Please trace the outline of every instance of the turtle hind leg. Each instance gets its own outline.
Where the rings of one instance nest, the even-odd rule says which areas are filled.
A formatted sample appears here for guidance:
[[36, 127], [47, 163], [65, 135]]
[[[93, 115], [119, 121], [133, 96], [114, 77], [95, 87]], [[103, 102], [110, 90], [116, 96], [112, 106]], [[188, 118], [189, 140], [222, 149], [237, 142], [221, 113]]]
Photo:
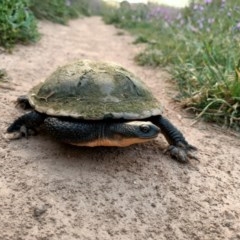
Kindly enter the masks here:
[[20, 138], [23, 136], [28, 137], [29, 133], [31, 136], [31, 133], [36, 133], [36, 128], [40, 126], [43, 123], [46, 116], [35, 111], [31, 111], [31, 112], [25, 114], [16, 119], [7, 129], [7, 133], [13, 133], [15, 132], [20, 133], [14, 137], [11, 138]]
[[25, 95], [21, 95], [23, 96], [19, 96], [16, 101], [16, 106], [17, 106], [25, 110], [27, 110], [32, 109], [31, 105], [30, 105], [28, 97]]
[[153, 123], [157, 125], [161, 130], [162, 134], [164, 135], [167, 140], [169, 144], [169, 146], [165, 152], [169, 153], [171, 157], [182, 163], [187, 163], [189, 158], [190, 158], [198, 160], [190, 151], [197, 150], [197, 148], [189, 144], [186, 140], [182, 133], [167, 119], [162, 116], [155, 116], [157, 117], [153, 117]]

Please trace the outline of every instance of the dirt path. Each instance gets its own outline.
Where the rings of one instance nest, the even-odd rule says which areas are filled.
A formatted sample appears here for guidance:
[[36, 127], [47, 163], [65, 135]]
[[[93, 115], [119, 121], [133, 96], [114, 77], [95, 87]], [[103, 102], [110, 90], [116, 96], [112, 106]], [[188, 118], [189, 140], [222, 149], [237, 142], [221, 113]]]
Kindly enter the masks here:
[[72, 21], [68, 27], [45, 22], [39, 24], [43, 36], [40, 42], [33, 46], [18, 46], [12, 55], [0, 54], [0, 67], [6, 68], [12, 79], [10, 85], [14, 90], [0, 89], [0, 109], [1, 117], [0, 126], [2, 134], [7, 129], [7, 125], [22, 112], [14, 108], [14, 100], [44, 78], [58, 66], [75, 59], [84, 58], [113, 61], [118, 62], [141, 77], [159, 98], [166, 109], [165, 113], [182, 131], [189, 142], [199, 148], [200, 163], [196, 162], [186, 165], [179, 164], [161, 152], [167, 145], [162, 135], [154, 142], [121, 149], [115, 148], [78, 148], [54, 142], [47, 136], [43, 134], [33, 137], [10, 142], [0, 138], [0, 240], [70, 240], [74, 239], [89, 240], [162, 240], [210, 240], [227, 239], [236, 240], [240, 238], [240, 140], [229, 133], [214, 129], [206, 124], [200, 123], [190, 127], [192, 120], [171, 101], [172, 94], [168, 87], [168, 75], [162, 72], [137, 66], [132, 59], [139, 48], [131, 44], [133, 38], [127, 35], [117, 36], [118, 30], [111, 26], [105, 26], [98, 17]]

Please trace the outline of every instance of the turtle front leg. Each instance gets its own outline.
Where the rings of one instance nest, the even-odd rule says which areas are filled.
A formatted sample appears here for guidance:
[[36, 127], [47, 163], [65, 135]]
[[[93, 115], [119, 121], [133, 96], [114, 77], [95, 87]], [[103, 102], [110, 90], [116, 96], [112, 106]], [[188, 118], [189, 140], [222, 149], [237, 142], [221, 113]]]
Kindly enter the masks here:
[[157, 125], [161, 130], [161, 131], [165, 137], [169, 144], [168, 149], [164, 152], [168, 152], [172, 158], [176, 159], [178, 161], [183, 163], [187, 163], [189, 158], [193, 159], [198, 160], [196, 156], [195, 156], [190, 152], [198, 150], [197, 149], [197, 148], [189, 144], [186, 140], [181, 132], [168, 120], [162, 116], [155, 116], [157, 117], [153, 117], [153, 123]]
[[9, 138], [12, 139], [16, 139], [20, 138], [24, 136], [27, 138], [29, 134], [34, 133], [36, 132], [36, 128], [40, 126], [44, 121], [44, 119], [47, 117], [43, 114], [39, 113], [35, 111], [31, 111], [31, 112], [25, 114], [16, 119], [8, 128], [7, 131], [7, 133], [18, 133]]

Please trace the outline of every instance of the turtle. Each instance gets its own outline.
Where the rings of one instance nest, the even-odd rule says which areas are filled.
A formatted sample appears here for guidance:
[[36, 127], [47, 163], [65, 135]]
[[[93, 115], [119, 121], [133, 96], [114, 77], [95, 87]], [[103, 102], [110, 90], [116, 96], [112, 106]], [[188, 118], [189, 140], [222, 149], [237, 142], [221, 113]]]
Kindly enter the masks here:
[[98, 146], [108, 146], [125, 147], [134, 144], [149, 141], [154, 139], [162, 132], [169, 144], [168, 148], [165, 151], [174, 159], [183, 163], [188, 162], [190, 158], [197, 159], [191, 152], [198, 149], [189, 144], [181, 132], [166, 118], [162, 114], [162, 106], [143, 81], [134, 74], [116, 63], [90, 60], [78, 60], [59, 67], [44, 81], [35, 86], [25, 95], [18, 97], [17, 104], [23, 109], [29, 111], [13, 121], [7, 129], [8, 134], [16, 134], [14, 138], [27, 137], [36, 133], [40, 126], [55, 139], [72, 145], [93, 147]]

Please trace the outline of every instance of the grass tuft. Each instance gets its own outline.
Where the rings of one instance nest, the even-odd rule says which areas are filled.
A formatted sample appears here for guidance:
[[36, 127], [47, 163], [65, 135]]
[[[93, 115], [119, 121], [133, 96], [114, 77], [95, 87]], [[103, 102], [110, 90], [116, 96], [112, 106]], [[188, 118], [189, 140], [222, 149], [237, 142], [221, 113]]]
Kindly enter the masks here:
[[39, 19], [45, 19], [54, 22], [62, 24], [67, 24], [70, 19], [77, 18], [83, 16], [88, 16], [100, 14], [101, 8], [101, 1], [99, 0], [40, 0], [42, 1], [36, 0], [31, 0], [31, 7], [30, 7], [35, 16]]

